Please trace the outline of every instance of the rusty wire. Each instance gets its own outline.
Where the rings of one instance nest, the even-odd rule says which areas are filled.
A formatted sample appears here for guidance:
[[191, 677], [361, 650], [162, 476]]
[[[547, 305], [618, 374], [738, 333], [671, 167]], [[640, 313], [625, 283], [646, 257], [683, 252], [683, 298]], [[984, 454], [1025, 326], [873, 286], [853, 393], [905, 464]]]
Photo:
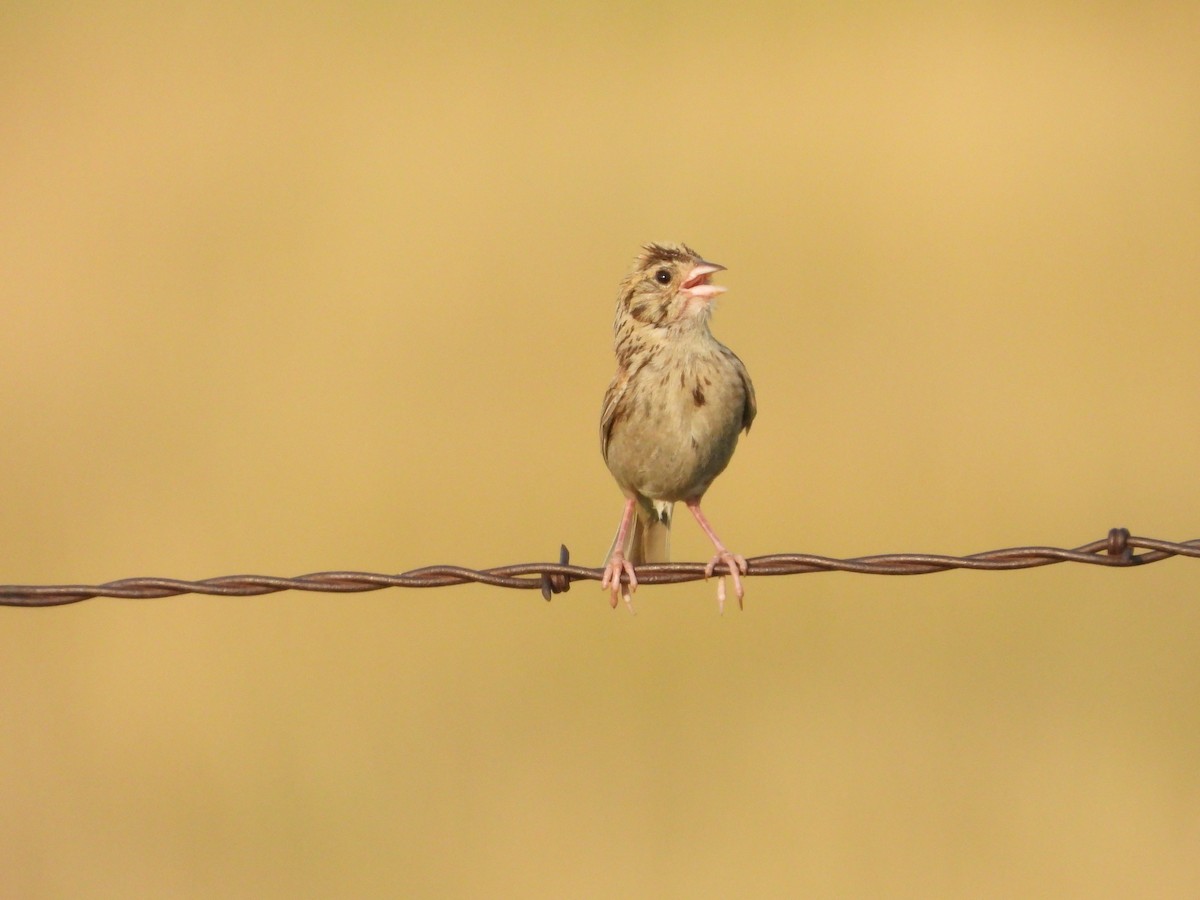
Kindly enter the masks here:
[[[357, 593], [392, 587], [440, 587], [474, 582], [505, 588], [540, 589], [545, 599], [569, 589], [572, 581], [601, 579], [603, 569], [569, 565], [569, 551], [563, 546], [559, 563], [528, 563], [478, 570], [452, 565], [429, 566], [398, 574], [339, 571], [321, 572], [292, 578], [256, 575], [225, 576], [195, 581], [151, 577], [129, 578], [98, 585], [0, 585], [0, 606], [43, 607], [65, 605], [96, 597], [154, 599], [190, 593], [223, 596], [255, 596], [288, 590], [339, 593]], [[882, 575], [928, 574], [952, 569], [1013, 570], [1070, 562], [1122, 568], [1157, 562], [1175, 556], [1200, 558], [1200, 538], [1180, 543], [1133, 536], [1124, 528], [1112, 528], [1107, 537], [1072, 549], [1038, 546], [1001, 549], [959, 557], [937, 554], [901, 553], [839, 559], [803, 553], [775, 554], [748, 559], [749, 576], [771, 576], [837, 571]], [[636, 568], [639, 585], [689, 582], [704, 578], [705, 563], [679, 563], [646, 564]], [[727, 571], [723, 565], [716, 567], [717, 575]]]

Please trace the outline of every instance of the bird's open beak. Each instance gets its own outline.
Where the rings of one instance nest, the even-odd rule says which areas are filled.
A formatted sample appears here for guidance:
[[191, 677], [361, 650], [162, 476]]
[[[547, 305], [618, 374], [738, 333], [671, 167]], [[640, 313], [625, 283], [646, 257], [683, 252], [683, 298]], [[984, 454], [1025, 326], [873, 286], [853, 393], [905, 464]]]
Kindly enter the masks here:
[[694, 297], [707, 300], [727, 290], [725, 286], [709, 284], [709, 280], [714, 273], [726, 269], [722, 265], [705, 261], [702, 261], [688, 273], [681, 286], [682, 291]]

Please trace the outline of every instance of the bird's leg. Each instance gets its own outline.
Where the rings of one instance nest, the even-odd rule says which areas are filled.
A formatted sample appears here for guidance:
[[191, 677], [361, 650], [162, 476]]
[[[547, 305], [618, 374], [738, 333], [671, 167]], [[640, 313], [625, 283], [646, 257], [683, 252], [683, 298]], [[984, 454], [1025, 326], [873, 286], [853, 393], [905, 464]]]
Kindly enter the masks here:
[[[703, 514], [698, 500], [690, 500], [685, 503], [702, 529], [713, 543], [717, 552], [705, 567], [705, 579], [714, 575], [714, 568], [719, 563], [725, 564], [733, 581], [735, 594], [738, 600], [740, 610], [743, 606], [744, 591], [740, 575], [747, 573], [748, 566], [744, 557], [729, 552], [719, 539]], [[719, 609], [722, 613], [726, 594], [725, 589], [724, 576], [721, 576], [718, 585], [717, 596]]]
[[[619, 597], [622, 593], [631, 612], [632, 610], [632, 593], [638, 585], [633, 565], [625, 556], [624, 545], [635, 514], [636, 500], [631, 498], [626, 501], [620, 525], [614, 542], [613, 549], [607, 562], [601, 582], [602, 589], [609, 589], [611, 593], [611, 605], [615, 610]], [[622, 591], [622, 573], [628, 576], [628, 587]]]

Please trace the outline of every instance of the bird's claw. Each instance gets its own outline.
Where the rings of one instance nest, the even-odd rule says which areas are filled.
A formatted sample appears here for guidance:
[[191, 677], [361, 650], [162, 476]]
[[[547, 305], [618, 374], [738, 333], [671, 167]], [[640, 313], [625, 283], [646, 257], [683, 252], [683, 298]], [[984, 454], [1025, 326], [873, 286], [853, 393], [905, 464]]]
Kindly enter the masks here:
[[[623, 596], [629, 611], [633, 612], [632, 595], [638, 584], [633, 566], [618, 549], [612, 555], [605, 568], [601, 581], [601, 587], [610, 591], [610, 605], [615, 609], [619, 603], [619, 598]], [[628, 584], [624, 585], [621, 580], [624, 573], [628, 578]]]
[[[748, 565], [746, 559], [741, 556], [722, 549], [710, 559], [705, 568], [705, 579], [712, 577], [717, 564], [724, 564], [727, 568], [733, 582], [735, 595], [738, 601], [739, 609], [743, 608], [744, 590], [740, 576], [748, 572]], [[717, 595], [719, 612], [723, 613], [724, 602], [726, 598], [725, 579], [722, 574], [718, 580]]]

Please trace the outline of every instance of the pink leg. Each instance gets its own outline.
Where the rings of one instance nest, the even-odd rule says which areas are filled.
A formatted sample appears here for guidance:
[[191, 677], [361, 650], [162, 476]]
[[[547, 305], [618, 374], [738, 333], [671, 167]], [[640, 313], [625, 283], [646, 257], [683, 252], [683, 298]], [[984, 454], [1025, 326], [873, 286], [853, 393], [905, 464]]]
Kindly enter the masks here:
[[[748, 566], [744, 557], [729, 552], [719, 539], [703, 514], [698, 500], [685, 502], [702, 529], [713, 543], [717, 553], [706, 565], [705, 574], [706, 578], [713, 576], [715, 566], [719, 563], [725, 564], [733, 581], [735, 593], [738, 599], [739, 609], [743, 608], [744, 591], [740, 576], [747, 572]], [[722, 613], [726, 594], [724, 576], [721, 576], [718, 585], [717, 596], [719, 609]]]
[[[619, 596], [623, 593], [626, 602], [632, 612], [632, 592], [638, 587], [633, 565], [626, 559], [623, 548], [635, 513], [635, 499], [628, 499], [625, 505], [612, 553], [606, 565], [600, 586], [611, 591], [611, 607], [616, 608]], [[622, 573], [628, 576], [628, 588], [622, 591]]]

